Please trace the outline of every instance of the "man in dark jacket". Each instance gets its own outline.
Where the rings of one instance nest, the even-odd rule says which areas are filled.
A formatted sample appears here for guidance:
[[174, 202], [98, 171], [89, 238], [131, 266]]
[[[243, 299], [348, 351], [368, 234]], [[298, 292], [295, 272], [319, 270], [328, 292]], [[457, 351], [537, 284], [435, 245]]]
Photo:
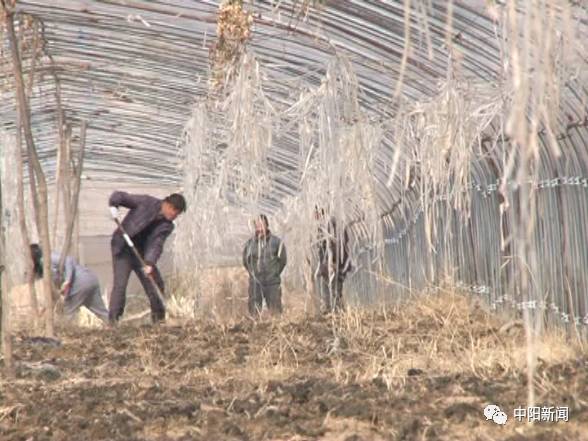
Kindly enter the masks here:
[[264, 298], [268, 308], [273, 315], [282, 313], [281, 290], [281, 274], [287, 263], [286, 249], [280, 238], [274, 235], [270, 231], [267, 217], [263, 214], [258, 217], [255, 224], [256, 230], [254, 236], [246, 242], [243, 252], [243, 264], [249, 274], [249, 298], [248, 305], [249, 313], [254, 317], [261, 312]]
[[321, 310], [328, 313], [342, 309], [344, 305], [343, 298], [343, 284], [347, 274], [351, 268], [351, 262], [349, 252], [349, 241], [347, 228], [338, 229], [337, 223], [334, 217], [327, 218], [324, 210], [316, 208], [315, 217], [319, 224], [317, 241], [314, 252], [317, 262], [314, 273], [315, 296], [321, 305]]
[[163, 293], [164, 283], [156, 264], [163, 250], [164, 242], [174, 229], [173, 220], [186, 209], [186, 203], [184, 197], [179, 194], [172, 194], [163, 200], [147, 195], [135, 195], [124, 192], [116, 191], [110, 196], [109, 203], [113, 218], [118, 218], [118, 206], [127, 207], [129, 211], [122, 222], [122, 227], [130, 237], [145, 262], [145, 266], [141, 268], [141, 263], [134, 255], [124, 239], [123, 234], [118, 227], [113, 234], [111, 242], [114, 278], [109, 307], [109, 319], [111, 323], [116, 323], [123, 314], [126, 301], [126, 289], [131, 271], [135, 272], [141, 283], [149, 299], [151, 308], [151, 316], [154, 323], [165, 319], [165, 307], [152, 283], [154, 281]]

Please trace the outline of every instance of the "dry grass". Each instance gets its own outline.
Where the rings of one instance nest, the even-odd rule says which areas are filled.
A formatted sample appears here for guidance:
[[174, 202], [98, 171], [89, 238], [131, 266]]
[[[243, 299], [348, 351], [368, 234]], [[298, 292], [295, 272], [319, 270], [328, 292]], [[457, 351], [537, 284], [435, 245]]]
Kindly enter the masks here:
[[[168, 309], [171, 315], [180, 318], [194, 318], [211, 320], [217, 323], [234, 323], [247, 317], [248, 281], [248, 276], [245, 270], [240, 266], [196, 268], [192, 274], [177, 275], [171, 282], [169, 290], [172, 294], [168, 303]], [[285, 279], [282, 283], [282, 302], [289, 315], [298, 317], [312, 311], [310, 297], [301, 290], [292, 285]]]
[[[435, 377], [463, 373], [487, 380], [511, 377], [521, 372], [526, 366], [526, 353], [523, 327], [514, 327], [503, 333], [505, 322], [468, 298], [456, 293], [445, 294], [423, 297], [417, 301], [400, 307], [369, 311], [349, 309], [343, 313], [328, 318], [328, 333], [318, 353], [318, 357], [346, 356], [338, 359], [331, 367], [334, 378], [343, 383], [371, 381], [378, 378], [384, 381], [389, 389], [402, 385], [410, 370], [418, 370]], [[290, 315], [281, 320], [271, 320], [271, 335], [261, 348], [251, 367], [253, 372], [269, 374], [268, 381], [274, 373], [280, 376], [286, 372], [296, 372], [301, 363], [296, 353], [317, 349], [307, 334], [293, 332], [305, 315]], [[534, 350], [542, 365], [568, 362], [576, 358], [582, 350], [562, 332], [554, 331], [545, 334]]]
[[[536, 350], [540, 361], [535, 382], [540, 402], [572, 407], [572, 421], [567, 425], [525, 427], [523, 423], [510, 422], [498, 432], [495, 425], [483, 421], [482, 408], [493, 401], [512, 414], [512, 408], [524, 404], [524, 336], [520, 327], [510, 327], [472, 300], [448, 289], [435, 295], [424, 295], [399, 308], [350, 309], [336, 316], [312, 316], [291, 302], [282, 318], [263, 317], [256, 321], [234, 317], [231, 309], [216, 305], [217, 314], [198, 319], [171, 319], [166, 325], [153, 328], [124, 324], [115, 330], [65, 330], [63, 348], [40, 348], [21, 341], [14, 351], [27, 368], [14, 383], [3, 382], [4, 403], [0, 411], [0, 436], [7, 440], [22, 439], [40, 430], [38, 425], [51, 426], [53, 440], [66, 440], [76, 421], [80, 421], [79, 434], [87, 439], [128, 439], [134, 436], [151, 441], [190, 439], [313, 440], [379, 439], [468, 440], [507, 439], [538, 439], [539, 434], [565, 440], [582, 440], [580, 425], [588, 416], [588, 405], [583, 398], [588, 384], [584, 366], [587, 358], [562, 335], [548, 334]], [[30, 367], [43, 360], [52, 360], [62, 372], [62, 378], [48, 382], [30, 373]], [[210, 283], [222, 296], [222, 272], [229, 274], [231, 269], [210, 273]], [[96, 424], [81, 424], [92, 419]]]
[[211, 66], [212, 72], [210, 83], [212, 89], [217, 89], [221, 88], [235, 76], [235, 66], [239, 61], [243, 53], [245, 44], [251, 36], [251, 29], [253, 22], [253, 15], [245, 10], [243, 8], [242, 0], [225, 0], [219, 6], [219, 12], [217, 20], [217, 34], [218, 40], [210, 51]]
[[[526, 364], [526, 349], [522, 324], [498, 317], [477, 300], [449, 288], [437, 290], [437, 294], [424, 294], [405, 304], [368, 309], [347, 308], [344, 313], [328, 317], [328, 334], [322, 353], [326, 356], [337, 355], [342, 351], [352, 355], [353, 365], [347, 365], [341, 360], [332, 367], [335, 378], [340, 381], [344, 372], [354, 371], [354, 378], [346, 377], [346, 381], [367, 381], [376, 378], [384, 379], [389, 388], [402, 383], [409, 369], [418, 369], [433, 375], [448, 375], [463, 371], [484, 379], [510, 376], [522, 371]], [[191, 320], [202, 320], [218, 327], [224, 334], [231, 327], [243, 322], [254, 323], [247, 315], [247, 274], [241, 267], [225, 267], [203, 268], [189, 278], [191, 282], [172, 280], [167, 308], [173, 322], [187, 323]], [[312, 349], [313, 342], [306, 333], [297, 333], [292, 330], [315, 313], [309, 295], [283, 284], [284, 317], [273, 320], [265, 310], [260, 322], [270, 325], [270, 336], [259, 348], [259, 354], [253, 361], [250, 372], [278, 378], [296, 371], [300, 367], [296, 348]], [[573, 360], [582, 349], [581, 343], [567, 336], [563, 330], [554, 329], [545, 333], [537, 343], [534, 352], [540, 364], [552, 364]], [[92, 313], [82, 308], [76, 323], [82, 327], [99, 328], [102, 324]]]
[[[248, 382], [282, 380], [298, 372], [308, 362], [297, 354], [315, 354], [320, 359], [332, 360], [329, 371], [338, 383], [346, 384], [382, 381], [389, 392], [403, 386], [410, 372], [419, 372], [435, 377], [466, 373], [487, 382], [517, 377], [525, 369], [527, 360], [524, 331], [519, 321], [508, 321], [495, 315], [478, 302], [451, 289], [445, 289], [434, 295], [423, 295], [406, 304], [369, 310], [348, 309], [342, 314], [329, 316], [321, 329], [323, 339], [318, 346], [312, 323], [308, 332], [299, 332], [301, 323], [313, 318], [309, 299], [300, 293], [285, 290], [285, 315], [278, 320], [264, 314], [260, 323], [252, 322], [246, 316], [246, 276], [239, 267], [206, 269], [201, 275], [199, 288], [203, 290], [200, 307], [195, 310], [189, 300], [176, 300], [175, 317], [204, 318], [226, 334], [231, 327], [240, 325], [244, 320], [252, 326], [269, 326], [267, 338], [257, 346], [256, 355], [239, 375]], [[570, 362], [584, 351], [577, 341], [571, 341], [564, 331], [550, 330], [537, 342], [534, 352], [541, 366]], [[542, 391], [551, 386], [545, 386], [539, 377], [538, 386]]]
[[[447, 375], [464, 372], [489, 380], [512, 375], [525, 368], [526, 358], [522, 329], [518, 328], [513, 332], [506, 334], [500, 332], [503, 322], [467, 297], [454, 293], [423, 297], [417, 301], [392, 310], [373, 312], [350, 311], [332, 321], [335, 336], [345, 341], [349, 351], [357, 351], [358, 356], [364, 354], [364, 379], [381, 376], [389, 385], [402, 380], [409, 369], [418, 369], [433, 375]], [[579, 349], [571, 344], [562, 333], [553, 332], [546, 334], [536, 349], [537, 357], [547, 363], [565, 362], [575, 358]]]
[[167, 307], [171, 314], [187, 318], [204, 318], [219, 322], [233, 320], [240, 316], [246, 308], [247, 300], [247, 275], [244, 269], [230, 266], [224, 267], [196, 268], [192, 274], [179, 275], [171, 282], [169, 291], [173, 293]]
[[[409, 369], [418, 369], [433, 375], [448, 375], [463, 371], [484, 379], [510, 376], [523, 370], [526, 362], [526, 351], [523, 327], [517, 322], [508, 322], [493, 314], [477, 301], [452, 289], [441, 289], [435, 294], [424, 294], [405, 304], [368, 309], [347, 308], [344, 313], [328, 317], [324, 345], [318, 353], [326, 357], [346, 352], [353, 361], [351, 365], [341, 359], [331, 367], [337, 381], [360, 382], [381, 378], [389, 389], [403, 383]], [[185, 323], [195, 320], [204, 320], [224, 333], [231, 327], [244, 322], [257, 326], [247, 315], [247, 275], [241, 267], [202, 268], [189, 278], [178, 278], [171, 281], [169, 290], [173, 293], [166, 303], [172, 322]], [[250, 372], [267, 379], [282, 377], [296, 371], [300, 365], [297, 355], [299, 347], [312, 352], [314, 343], [307, 333], [292, 332], [315, 313], [310, 296], [285, 284], [283, 288], [284, 317], [273, 320], [265, 310], [260, 323], [270, 326], [269, 338], [260, 346], [258, 355], [252, 362]], [[582, 349], [576, 340], [570, 341], [563, 331], [552, 330], [545, 333], [534, 349], [539, 364], [552, 364], [572, 360]], [[100, 320], [82, 307], [74, 324], [88, 328], [103, 328]], [[26, 296], [15, 296], [21, 303], [12, 306], [23, 312], [26, 308]], [[21, 330], [26, 329], [27, 314], [16, 315]], [[127, 319], [140, 318], [142, 313], [127, 312]], [[144, 314], [144, 321], [148, 322], [150, 316]]]

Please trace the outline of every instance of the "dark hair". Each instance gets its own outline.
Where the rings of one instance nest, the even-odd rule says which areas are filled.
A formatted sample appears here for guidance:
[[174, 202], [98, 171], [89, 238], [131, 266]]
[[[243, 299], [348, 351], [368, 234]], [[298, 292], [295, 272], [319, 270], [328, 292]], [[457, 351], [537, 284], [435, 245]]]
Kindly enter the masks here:
[[270, 228], [269, 227], [269, 224], [267, 216], [264, 214], [260, 214], [258, 217], [263, 223], [266, 229]]
[[30, 245], [30, 251], [32, 256], [34, 273], [38, 279], [39, 278], [43, 277], [42, 249], [39, 245], [35, 243]]
[[173, 193], [165, 198], [164, 201], [170, 204], [177, 210], [181, 213], [186, 211], [186, 203], [185, 199], [181, 194], [177, 193]]

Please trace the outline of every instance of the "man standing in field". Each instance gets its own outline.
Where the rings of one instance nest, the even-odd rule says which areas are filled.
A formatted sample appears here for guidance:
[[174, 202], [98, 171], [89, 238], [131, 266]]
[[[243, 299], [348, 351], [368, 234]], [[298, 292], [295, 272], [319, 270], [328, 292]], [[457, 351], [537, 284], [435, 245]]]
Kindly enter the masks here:
[[270, 312], [275, 315], [282, 313], [281, 288], [281, 274], [287, 263], [286, 249], [281, 239], [271, 233], [267, 217], [263, 213], [255, 220], [255, 235], [245, 243], [243, 254], [243, 264], [249, 274], [249, 288], [248, 311], [253, 316], [260, 315], [264, 298]]
[[109, 319], [111, 324], [116, 323], [123, 314], [126, 301], [126, 290], [131, 271], [135, 272], [141, 283], [150, 302], [152, 322], [156, 323], [165, 319], [165, 306], [152, 283], [155, 282], [161, 291], [164, 292], [164, 283], [156, 264], [163, 250], [164, 242], [174, 229], [173, 222], [179, 214], [186, 210], [186, 202], [182, 195], [175, 193], [168, 196], [163, 200], [147, 195], [135, 195], [115, 190], [110, 197], [109, 203], [113, 219], [118, 219], [118, 207], [122, 206], [130, 209], [121, 224], [123, 229], [130, 237], [136, 249], [143, 258], [145, 265], [144, 267], [125, 241], [121, 229], [117, 228], [112, 236], [111, 244], [114, 278], [109, 307]]
[[313, 276], [314, 282], [315, 297], [320, 305], [320, 311], [327, 313], [337, 311], [343, 308], [344, 304], [343, 297], [343, 284], [347, 274], [351, 268], [347, 228], [339, 229], [335, 217], [327, 218], [324, 210], [317, 207], [315, 211], [315, 218], [318, 223], [318, 237], [313, 254], [318, 259]]

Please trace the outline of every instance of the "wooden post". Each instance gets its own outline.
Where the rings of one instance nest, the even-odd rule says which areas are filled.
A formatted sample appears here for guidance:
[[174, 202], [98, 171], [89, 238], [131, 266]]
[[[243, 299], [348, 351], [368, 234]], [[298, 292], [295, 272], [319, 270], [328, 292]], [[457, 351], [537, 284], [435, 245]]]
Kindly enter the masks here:
[[47, 337], [54, 337], [53, 306], [51, 267], [51, 247], [49, 234], [48, 211], [48, 193], [46, 179], [38, 157], [31, 128], [30, 111], [26, 97], [20, 57], [14, 26], [14, 12], [11, 8], [7, 8], [7, 0], [0, 0], [0, 4], [4, 7], [6, 29], [12, 56], [18, 108], [22, 121], [28, 154], [28, 158], [34, 172], [37, 184], [33, 194], [38, 231], [44, 256], [43, 262], [45, 299], [46, 306], [45, 315], [45, 329]]

